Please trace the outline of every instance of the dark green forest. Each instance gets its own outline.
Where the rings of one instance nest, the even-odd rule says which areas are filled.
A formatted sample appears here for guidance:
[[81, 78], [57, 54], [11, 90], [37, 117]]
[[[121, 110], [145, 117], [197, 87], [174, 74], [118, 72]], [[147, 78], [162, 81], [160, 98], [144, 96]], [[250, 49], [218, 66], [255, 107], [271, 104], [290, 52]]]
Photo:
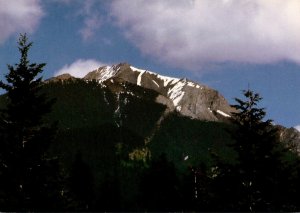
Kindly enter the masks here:
[[26, 35], [21, 35], [19, 41], [20, 61], [13, 66], [9, 65], [5, 83], [0, 80], [0, 87], [6, 91], [0, 98], [0, 211], [300, 211], [300, 199], [297, 195], [300, 189], [300, 157], [293, 146], [279, 140], [279, 133], [270, 120], [265, 120], [266, 110], [259, 106], [261, 98], [258, 93], [249, 90], [243, 91], [244, 99], [235, 99], [237, 112], [233, 113], [231, 121], [226, 123], [202, 121], [184, 117], [177, 112], [166, 113], [166, 106], [155, 102], [158, 93], [125, 82], [113, 85], [104, 85], [97, 82], [78, 79], [55, 81], [43, 81], [41, 75], [46, 64], [31, 63], [28, 58], [28, 53], [32, 44], [28, 40]]

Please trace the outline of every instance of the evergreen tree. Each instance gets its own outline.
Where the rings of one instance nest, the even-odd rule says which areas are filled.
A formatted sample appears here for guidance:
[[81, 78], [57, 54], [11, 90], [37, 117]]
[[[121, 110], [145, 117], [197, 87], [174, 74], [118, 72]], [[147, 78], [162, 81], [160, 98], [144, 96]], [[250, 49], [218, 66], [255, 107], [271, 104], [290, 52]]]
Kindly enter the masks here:
[[[237, 163], [232, 165], [221, 162], [218, 163], [219, 174], [214, 183], [216, 195], [216, 202], [222, 206], [219, 210], [259, 211], [269, 211], [290, 210], [286, 203], [283, 202], [285, 196], [289, 196], [291, 182], [285, 176], [297, 172], [297, 168], [292, 169], [287, 167], [284, 158], [290, 154], [287, 148], [283, 144], [279, 142], [276, 131], [270, 120], [264, 120], [266, 113], [264, 109], [257, 106], [261, 98], [258, 94], [246, 89], [244, 93], [246, 101], [236, 98], [237, 105], [233, 105], [238, 111], [232, 114], [236, 125], [236, 130], [232, 135], [236, 142], [233, 145], [234, 150], [238, 153]], [[295, 175], [294, 180], [299, 179]], [[220, 188], [223, 188], [221, 192]]]
[[50, 112], [53, 101], [47, 99], [46, 95], [41, 92], [42, 78], [37, 76], [41, 74], [45, 64], [30, 63], [28, 59], [28, 52], [32, 45], [28, 40], [26, 34], [20, 36], [18, 44], [21, 55], [19, 63], [14, 66], [8, 65], [9, 72], [6, 76], [7, 84], [0, 80], [0, 88], [5, 89], [7, 93], [5, 94], [7, 102], [6, 108], [1, 110], [0, 129], [0, 194], [0, 206], [1, 210], [9, 211], [14, 210], [22, 211], [55, 210], [61, 202], [61, 187], [60, 182], [59, 165], [57, 161], [48, 157], [47, 152], [49, 146], [53, 138], [55, 131], [54, 125], [50, 125], [44, 122], [43, 118], [46, 113]]
[[245, 101], [237, 98], [235, 99], [238, 104], [233, 106], [240, 112], [233, 114], [238, 128], [234, 136], [236, 140], [234, 147], [238, 154], [238, 159], [239, 163], [237, 167], [237, 174], [239, 178], [240, 187], [238, 187], [243, 196], [244, 199], [242, 203], [244, 210], [256, 210], [260, 206], [266, 210], [268, 204], [270, 205], [268, 197], [263, 197], [272, 190], [271, 185], [269, 189], [267, 178], [276, 178], [276, 176], [270, 176], [275, 175], [277, 167], [280, 163], [280, 156], [276, 155], [280, 153], [275, 153], [278, 143], [276, 139], [276, 135], [272, 127], [271, 120], [262, 121], [266, 114], [265, 109], [256, 107], [258, 103], [262, 98], [256, 93], [249, 90], [244, 91]]
[[183, 201], [180, 198], [179, 186], [179, 182], [174, 164], [171, 162], [169, 162], [164, 152], [158, 159], [152, 160], [149, 167], [145, 172], [141, 180], [141, 184], [140, 188], [141, 192], [141, 201], [144, 206], [145, 210], [150, 211], [176, 211], [181, 210]]
[[88, 165], [84, 161], [80, 152], [77, 152], [76, 156], [71, 168], [70, 176], [69, 180], [70, 186], [70, 192], [73, 198], [73, 202], [74, 202], [72, 211], [73, 210], [80, 211], [89, 211], [93, 209], [93, 203], [95, 199], [94, 184], [94, 180], [93, 175]]

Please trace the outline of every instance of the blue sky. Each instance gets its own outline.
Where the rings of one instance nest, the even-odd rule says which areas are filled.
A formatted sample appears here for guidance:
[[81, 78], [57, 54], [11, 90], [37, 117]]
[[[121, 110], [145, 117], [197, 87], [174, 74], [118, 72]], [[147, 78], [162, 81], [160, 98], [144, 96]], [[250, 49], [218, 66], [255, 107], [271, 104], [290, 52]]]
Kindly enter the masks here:
[[108, 65], [127, 62], [134, 66], [174, 77], [185, 77], [216, 89], [232, 104], [234, 97], [242, 97], [241, 91], [249, 87], [255, 91], [260, 93], [263, 99], [260, 106], [266, 108], [268, 117], [274, 120], [276, 124], [281, 124], [288, 127], [300, 125], [300, 18], [300, 0], [213, 0], [153, 0], [149, 1], [145, 0], [42, 0], [0, 0], [0, 79], [4, 79], [7, 69], [6, 64], [13, 64], [18, 62], [19, 56], [16, 43], [19, 33], [28, 33], [30, 40], [34, 42], [30, 57], [32, 62], [43, 62], [48, 63], [43, 74], [45, 79], [63, 72], [69, 72], [76, 76], [82, 76], [88, 72], [102, 65]]

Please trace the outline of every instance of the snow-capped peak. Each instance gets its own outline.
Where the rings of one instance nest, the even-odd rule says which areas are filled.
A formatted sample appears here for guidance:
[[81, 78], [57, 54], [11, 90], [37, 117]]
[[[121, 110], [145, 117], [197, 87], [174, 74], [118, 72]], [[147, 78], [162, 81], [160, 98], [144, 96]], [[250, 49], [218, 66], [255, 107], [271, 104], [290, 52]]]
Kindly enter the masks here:
[[[139, 74], [137, 78], [137, 85], [142, 86], [141, 79], [142, 81], [142, 76], [146, 73], [147, 73], [156, 77], [159, 81], [160, 79], [163, 83], [163, 87], [168, 89], [167, 93], [167, 97], [171, 99], [173, 103], [175, 108], [179, 111], [181, 110], [181, 106], [179, 104], [183, 97], [185, 93], [182, 89], [186, 86], [199, 88], [201, 87], [200, 85], [187, 80], [187, 79], [182, 80], [178, 78], [171, 77], [160, 75], [156, 73], [146, 70], [135, 68], [137, 67], [130, 66], [131, 70], [135, 72], [139, 72]], [[152, 81], [157, 87], [158, 88], [160, 87], [157, 81], [153, 80]]]
[[140, 73], [137, 83], [140, 84], [141, 76], [145, 73], [147, 73], [153, 75], [158, 78], [162, 80], [163, 80], [164, 84], [164, 87], [166, 87], [169, 83], [173, 81], [173, 83], [175, 83], [179, 81], [181, 79], [175, 78], [174, 78], [166, 76], [160, 75], [156, 73], [146, 70], [139, 69], [135, 67], [131, 66], [130, 65], [131, 70], [137, 72], [139, 72]]
[[105, 67], [101, 68], [103, 69], [99, 68], [97, 69], [96, 73], [99, 73], [99, 78], [98, 76], [99, 82], [103, 82], [110, 78], [116, 74], [117, 70], [116, 71], [113, 67], [107, 66]]
[[156, 91], [160, 95], [159, 102], [181, 113], [186, 116], [208, 120], [218, 120], [219, 118], [209, 111], [215, 111], [223, 117], [229, 119], [232, 109], [226, 101], [218, 92], [203, 85], [191, 81], [187, 79], [182, 79], [161, 75], [151, 71], [137, 68], [126, 63], [116, 65], [112, 66], [101, 67], [94, 71], [88, 74], [85, 78], [87, 80], [95, 79], [104, 84], [108, 81], [114, 84], [120, 82], [127, 82], [148, 89]]

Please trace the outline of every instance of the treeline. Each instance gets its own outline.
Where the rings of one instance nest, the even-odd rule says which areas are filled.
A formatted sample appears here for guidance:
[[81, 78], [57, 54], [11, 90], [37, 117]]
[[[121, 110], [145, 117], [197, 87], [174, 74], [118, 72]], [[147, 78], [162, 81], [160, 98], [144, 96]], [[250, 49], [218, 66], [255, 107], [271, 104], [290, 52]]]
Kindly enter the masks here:
[[[9, 72], [6, 76], [6, 82], [0, 81], [0, 87], [6, 90], [6, 94], [2, 96], [0, 127], [0, 211], [7, 211], [300, 211], [300, 201], [297, 195], [300, 189], [300, 157], [291, 144], [279, 142], [280, 135], [269, 119], [265, 120], [265, 110], [258, 107], [261, 96], [249, 90], [244, 91], [245, 100], [236, 99], [237, 113], [233, 113], [232, 124], [226, 124], [210, 122], [200, 122], [173, 114], [165, 118], [156, 133], [152, 135], [150, 142], [145, 145], [145, 136], [154, 133], [150, 130], [165, 108], [148, 100], [145, 104], [139, 99], [132, 101], [124, 94], [118, 97], [122, 101], [116, 102], [113, 94], [96, 83], [73, 80], [65, 84], [61, 82], [44, 84], [39, 76], [45, 65], [32, 63], [28, 60], [28, 52], [32, 44], [27, 39], [26, 34], [19, 37], [19, 49], [21, 56], [19, 63], [14, 66], [8, 66]], [[127, 107], [117, 106], [126, 101]], [[148, 112], [149, 103], [154, 111]], [[102, 95], [106, 102], [100, 101]], [[106, 107], [107, 102], [114, 104]], [[83, 117], [77, 120], [73, 116]], [[66, 88], [61, 94], [61, 87]], [[138, 114], [136, 118], [130, 114]], [[68, 109], [73, 104], [74, 108]]]

